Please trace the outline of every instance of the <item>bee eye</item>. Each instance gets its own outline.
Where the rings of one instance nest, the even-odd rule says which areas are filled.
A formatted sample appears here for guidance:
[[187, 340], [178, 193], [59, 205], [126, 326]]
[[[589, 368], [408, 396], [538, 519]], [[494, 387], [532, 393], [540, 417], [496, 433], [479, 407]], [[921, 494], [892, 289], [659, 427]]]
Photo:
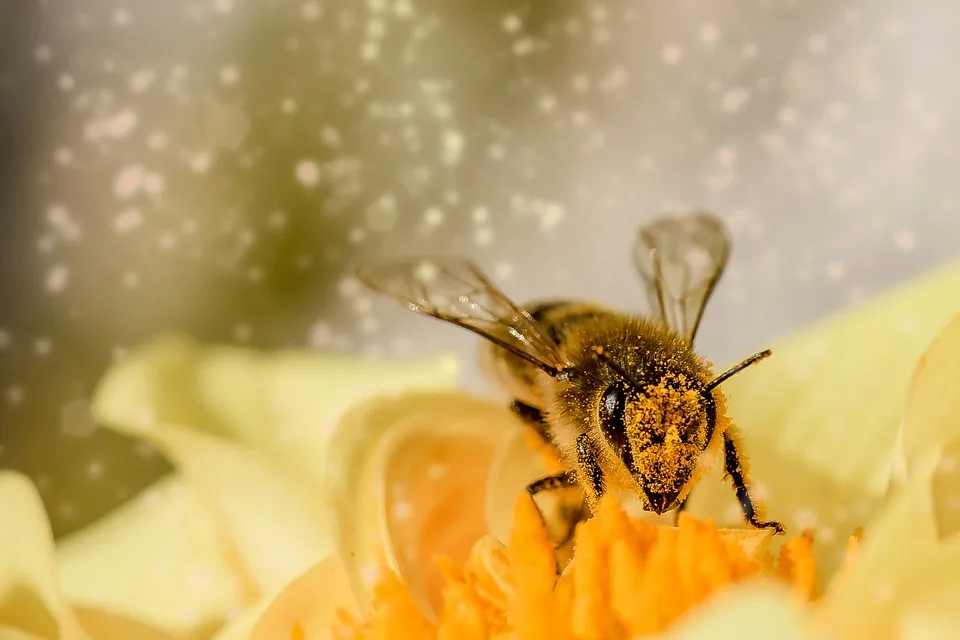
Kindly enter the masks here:
[[623, 389], [615, 384], [606, 390], [602, 396], [598, 412], [603, 436], [622, 459], [629, 454], [629, 449], [624, 416], [626, 401], [626, 394]]

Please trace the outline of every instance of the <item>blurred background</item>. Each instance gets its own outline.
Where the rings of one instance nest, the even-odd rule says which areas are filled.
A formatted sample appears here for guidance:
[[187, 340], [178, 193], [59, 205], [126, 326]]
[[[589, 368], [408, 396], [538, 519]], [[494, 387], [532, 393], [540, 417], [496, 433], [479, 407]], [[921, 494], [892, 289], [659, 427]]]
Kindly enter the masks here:
[[[637, 225], [665, 211], [705, 206], [727, 219], [735, 239], [733, 261], [706, 315], [698, 344], [716, 362], [730, 361], [809, 321], [957, 257], [960, 237], [956, 169], [960, 162], [959, 84], [954, 80], [960, 48], [960, 7], [945, 0], [890, 1], [794, 0], [555, 1], [331, 0], [0, 0], [0, 467], [27, 471], [40, 487], [57, 536], [73, 531], [128, 498], [169, 469], [150, 448], [101, 429], [89, 417], [87, 399], [100, 374], [127, 349], [159, 332], [180, 331], [205, 341], [399, 356], [447, 348], [473, 355], [476, 339], [367, 295], [350, 275], [356, 259], [416, 253], [455, 253], [473, 257], [515, 298], [581, 296], [642, 311], [642, 293], [628, 256]], [[464, 383], [485, 390], [472, 369]]]

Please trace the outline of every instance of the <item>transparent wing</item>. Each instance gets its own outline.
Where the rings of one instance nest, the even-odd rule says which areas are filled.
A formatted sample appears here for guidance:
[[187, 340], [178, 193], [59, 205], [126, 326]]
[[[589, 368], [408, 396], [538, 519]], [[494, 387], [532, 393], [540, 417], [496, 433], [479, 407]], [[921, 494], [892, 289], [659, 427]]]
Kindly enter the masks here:
[[540, 328], [530, 315], [512, 302], [490, 282], [474, 264], [466, 260], [453, 258], [421, 258], [362, 266], [357, 271], [357, 277], [366, 286], [387, 296], [415, 311], [455, 324], [476, 333], [553, 374], [563, 368], [565, 364], [556, 345]]
[[640, 228], [633, 252], [634, 263], [643, 280], [649, 305], [659, 319], [692, 343], [696, 334], [705, 306], [726, 265], [730, 250], [730, 239], [727, 229], [720, 219], [709, 213], [695, 212], [661, 219]]

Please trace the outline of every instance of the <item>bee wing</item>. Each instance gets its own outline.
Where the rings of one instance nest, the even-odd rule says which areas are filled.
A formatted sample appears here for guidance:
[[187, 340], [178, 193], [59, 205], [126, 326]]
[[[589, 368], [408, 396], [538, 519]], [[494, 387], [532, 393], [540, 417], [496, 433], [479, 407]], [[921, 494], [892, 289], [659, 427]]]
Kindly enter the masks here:
[[633, 252], [635, 265], [643, 280], [649, 304], [662, 321], [692, 343], [697, 331], [705, 306], [727, 263], [731, 244], [727, 228], [716, 216], [702, 211], [661, 219], [640, 228]]
[[362, 266], [357, 271], [357, 277], [366, 286], [387, 296], [415, 311], [466, 328], [551, 373], [555, 373], [566, 366], [557, 346], [542, 330], [529, 313], [516, 305], [491, 283], [475, 265], [468, 260], [449, 258], [423, 258]]

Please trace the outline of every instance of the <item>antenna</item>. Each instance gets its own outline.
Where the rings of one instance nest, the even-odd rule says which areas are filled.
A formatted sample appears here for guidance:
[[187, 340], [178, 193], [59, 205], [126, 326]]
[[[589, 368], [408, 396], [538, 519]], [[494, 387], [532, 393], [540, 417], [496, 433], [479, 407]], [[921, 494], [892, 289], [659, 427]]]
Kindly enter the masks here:
[[734, 375], [740, 372], [750, 366], [772, 355], [772, 350], [767, 349], [747, 358], [738, 364], [729, 369], [707, 384], [706, 390], [710, 391], [721, 384]]

